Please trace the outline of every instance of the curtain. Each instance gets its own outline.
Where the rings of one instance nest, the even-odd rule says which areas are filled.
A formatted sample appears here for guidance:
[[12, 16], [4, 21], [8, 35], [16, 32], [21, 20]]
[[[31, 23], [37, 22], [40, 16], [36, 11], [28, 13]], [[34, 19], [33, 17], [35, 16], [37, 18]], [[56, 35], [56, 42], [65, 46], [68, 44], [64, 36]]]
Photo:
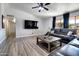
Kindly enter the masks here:
[[52, 28], [53, 29], [55, 29], [56, 17], [53, 17]]
[[67, 14], [63, 14], [64, 23], [63, 24], [64, 26], [62, 27], [67, 28], [69, 27], [69, 13], [65, 13]]

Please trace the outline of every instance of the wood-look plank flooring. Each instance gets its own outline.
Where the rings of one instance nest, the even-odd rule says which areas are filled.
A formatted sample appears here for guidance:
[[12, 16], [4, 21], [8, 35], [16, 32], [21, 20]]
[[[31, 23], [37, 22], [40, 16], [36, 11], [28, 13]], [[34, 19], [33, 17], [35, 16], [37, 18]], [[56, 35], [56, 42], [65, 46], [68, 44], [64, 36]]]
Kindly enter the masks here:
[[10, 37], [4, 41], [2, 42], [4, 43], [0, 44], [0, 56], [46, 56], [50, 53], [41, 48], [36, 44], [36, 37], [26, 37], [20, 38], [16, 38], [12, 36]]
[[0, 46], [0, 55], [3, 56], [47, 56], [49, 54], [46, 52], [42, 49], [36, 44], [36, 37], [32, 37], [22, 38], [17, 38], [17, 39], [13, 37], [10, 37], [4, 41], [3, 42]]

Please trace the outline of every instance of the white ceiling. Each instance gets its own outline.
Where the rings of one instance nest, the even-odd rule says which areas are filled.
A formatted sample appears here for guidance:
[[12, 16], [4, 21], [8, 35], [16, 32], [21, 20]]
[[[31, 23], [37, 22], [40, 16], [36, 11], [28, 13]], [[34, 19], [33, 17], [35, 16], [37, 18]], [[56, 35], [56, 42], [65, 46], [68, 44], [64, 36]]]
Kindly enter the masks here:
[[38, 12], [38, 8], [34, 9], [31, 8], [37, 6], [37, 4], [35, 3], [10, 3], [10, 6], [14, 8], [19, 9], [26, 12], [33, 14], [40, 17], [47, 17], [60, 15], [64, 13], [73, 11], [78, 10], [79, 10], [79, 3], [51, 3], [50, 5], [46, 6], [49, 10], [50, 11], [43, 10], [42, 12]]

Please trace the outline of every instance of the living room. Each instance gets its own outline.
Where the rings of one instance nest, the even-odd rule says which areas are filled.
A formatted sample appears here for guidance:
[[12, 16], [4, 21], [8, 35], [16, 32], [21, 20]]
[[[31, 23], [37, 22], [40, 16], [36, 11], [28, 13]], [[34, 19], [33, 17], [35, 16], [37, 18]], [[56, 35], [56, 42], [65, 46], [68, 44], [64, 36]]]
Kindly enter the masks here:
[[[5, 55], [12, 56], [18, 55], [23, 56], [48, 56], [59, 55], [59, 56], [63, 54], [65, 56], [70, 55], [70, 56], [74, 55], [78, 55], [79, 49], [75, 48], [78, 50], [75, 52], [72, 51], [73, 54], [69, 54], [61, 53], [56, 54], [55, 52], [61, 50], [61, 48], [62, 48], [66, 45], [70, 44], [72, 40], [74, 43], [76, 41], [73, 41], [73, 40], [77, 38], [79, 34], [79, 4], [77, 3], [0, 3], [0, 32], [1, 33], [0, 36], [1, 37], [0, 40], [0, 50], [1, 54], [0, 55], [2, 55], [7, 56]], [[5, 43], [4, 43], [7, 37], [6, 35], [6, 31], [5, 27], [7, 26], [1, 27], [4, 25], [1, 23], [5, 23], [4, 21], [7, 19], [13, 19], [11, 18], [15, 19], [15, 29], [12, 31], [17, 30], [15, 31], [16, 35], [11, 38], [8, 38], [7, 42]], [[53, 42], [58, 41], [59, 41], [59, 43], [59, 47], [52, 49], [51, 50], [50, 41], [52, 40], [46, 41], [45, 41], [44, 45], [47, 46], [48, 46], [47, 49], [39, 45], [41, 45], [41, 43], [37, 40], [44, 39], [49, 39], [51, 38], [55, 38], [57, 39]], [[43, 10], [39, 8], [41, 5], [42, 9], [44, 7], [46, 8], [44, 9]], [[32, 25], [34, 24], [35, 28], [33, 27], [29, 27]], [[73, 35], [69, 35], [72, 33], [70, 31], [74, 32], [73, 33]], [[30, 23], [31, 25], [29, 26], [25, 26], [28, 25]], [[61, 45], [60, 43], [62, 43], [62, 46], [60, 46]], [[2, 19], [2, 15], [4, 16]], [[77, 46], [79, 47], [79, 43]], [[74, 49], [69, 48], [72, 50]], [[13, 34], [14, 33], [10, 34], [13, 35]], [[37, 8], [35, 7], [38, 6]], [[34, 22], [33, 24], [31, 23]], [[69, 32], [70, 34], [67, 33]], [[62, 41], [60, 40], [63, 39]], [[62, 9], [63, 7], [63, 11]], [[38, 44], [39, 42], [40, 44]], [[33, 8], [34, 7], [36, 8]], [[11, 27], [10, 28], [11, 30]], [[49, 33], [50, 32], [52, 33]], [[64, 35], [61, 35], [62, 34]]]

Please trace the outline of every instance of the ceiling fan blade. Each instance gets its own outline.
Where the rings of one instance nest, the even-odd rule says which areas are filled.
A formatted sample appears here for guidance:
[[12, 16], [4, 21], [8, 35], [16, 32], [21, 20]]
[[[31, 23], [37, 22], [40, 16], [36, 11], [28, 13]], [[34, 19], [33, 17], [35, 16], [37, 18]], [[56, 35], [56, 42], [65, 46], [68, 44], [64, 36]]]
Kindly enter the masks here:
[[32, 9], [37, 8], [39, 8], [39, 6], [35, 6], [37, 7], [32, 7]]
[[44, 9], [48, 11], [49, 9], [45, 7], [43, 7]]
[[36, 3], [40, 6], [43, 6], [43, 3]]
[[43, 6], [43, 3], [40, 3], [41, 6]]
[[45, 5], [50, 5], [50, 3], [45, 3]]

